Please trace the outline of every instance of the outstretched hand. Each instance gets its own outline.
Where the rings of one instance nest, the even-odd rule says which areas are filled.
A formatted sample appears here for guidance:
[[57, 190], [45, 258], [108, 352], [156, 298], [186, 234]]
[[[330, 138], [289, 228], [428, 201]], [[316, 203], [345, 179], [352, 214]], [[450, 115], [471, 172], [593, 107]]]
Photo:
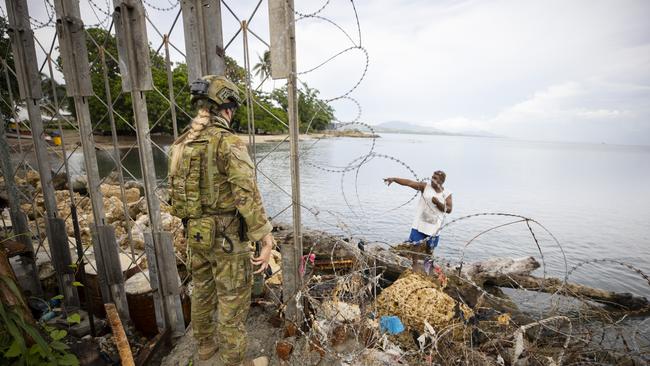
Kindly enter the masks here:
[[395, 181], [395, 179], [393, 178], [384, 178], [383, 181], [389, 186], [391, 186], [389, 185]]
[[261, 267], [253, 273], [256, 274], [261, 273], [266, 270], [269, 265], [268, 263], [270, 259], [272, 249], [275, 241], [271, 233], [267, 233], [261, 240], [261, 247], [259, 256], [251, 258], [251, 264]]

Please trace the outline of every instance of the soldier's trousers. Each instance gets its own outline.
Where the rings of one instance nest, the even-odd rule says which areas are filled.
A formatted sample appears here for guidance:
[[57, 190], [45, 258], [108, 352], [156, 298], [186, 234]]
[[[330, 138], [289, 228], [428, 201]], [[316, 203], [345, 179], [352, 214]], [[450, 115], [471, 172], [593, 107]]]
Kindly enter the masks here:
[[[243, 361], [246, 350], [246, 333], [245, 322], [250, 306], [252, 279], [252, 265], [250, 261], [250, 251], [245, 249], [233, 254], [225, 253], [218, 244], [209, 249], [192, 249], [191, 264], [194, 287], [192, 295], [192, 304], [191, 311], [194, 337], [199, 341], [211, 337], [216, 340], [219, 345], [219, 356], [225, 365], [237, 365]], [[235, 243], [237, 249], [244, 247], [243, 243]]]

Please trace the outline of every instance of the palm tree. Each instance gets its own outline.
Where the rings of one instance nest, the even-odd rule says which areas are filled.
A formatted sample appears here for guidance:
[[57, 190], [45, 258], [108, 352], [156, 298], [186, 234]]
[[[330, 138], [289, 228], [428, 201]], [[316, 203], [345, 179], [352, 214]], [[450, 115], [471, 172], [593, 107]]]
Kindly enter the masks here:
[[258, 55], [259, 61], [253, 68], [256, 76], [260, 77], [261, 80], [263, 80], [270, 76], [271, 70], [271, 66], [270, 51], [266, 50], [262, 56]]

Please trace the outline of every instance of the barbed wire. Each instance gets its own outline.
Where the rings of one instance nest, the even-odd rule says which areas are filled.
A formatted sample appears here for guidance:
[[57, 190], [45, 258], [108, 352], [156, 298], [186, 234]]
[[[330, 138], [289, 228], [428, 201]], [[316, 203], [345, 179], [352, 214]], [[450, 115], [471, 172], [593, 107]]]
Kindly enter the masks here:
[[45, 21], [41, 21], [35, 18], [30, 15], [29, 20], [34, 29], [35, 30], [44, 29], [42, 28], [51, 27], [55, 24], [54, 18], [55, 12], [53, 6], [49, 0], [43, 0], [44, 7], [43, 8], [47, 15], [48, 19]]
[[[377, 241], [386, 249], [377, 253], [359, 249], [368, 233], [349, 215], [302, 202], [301, 206], [312, 216], [316, 228], [334, 228], [343, 236], [312, 236], [307, 256], [316, 253], [329, 261], [333, 275], [320, 274], [313, 266], [305, 269], [304, 282], [297, 297], [306, 304], [304, 309], [312, 326], [307, 329], [296, 323], [297, 331], [305, 343], [336, 359], [361, 360], [367, 349], [386, 350], [399, 345], [401, 359], [444, 364], [486, 364], [511, 352], [522, 326], [532, 324], [540, 330], [522, 336], [529, 337], [526, 349], [531, 351], [524, 356], [542, 362], [546, 356], [557, 357], [556, 364], [605, 364], [606, 357], [596, 352], [625, 353], [648, 361], [648, 340], [643, 331], [647, 329], [645, 320], [631, 327], [625, 324], [626, 319], [594, 307], [588, 298], [577, 298], [578, 304], [567, 310], [554, 305], [550, 310], [527, 311], [529, 323], [511, 319], [500, 325], [494, 316], [479, 320], [466, 319], [436, 329], [434, 334], [413, 330], [426, 336], [425, 345], [419, 346], [373, 331], [371, 338], [366, 338], [369, 319], [379, 315], [376, 311], [377, 288], [387, 284], [381, 262], [385, 258], [379, 253], [396, 252], [424, 260], [432, 256], [414, 250], [418, 243], [406, 250], [393, 243]], [[618, 259], [586, 259], [568, 269], [566, 256], [559, 240], [538, 221], [521, 215], [499, 212], [486, 212], [458, 217], [441, 226], [447, 233], [456, 225], [481, 216], [498, 219], [507, 218], [511, 221], [490, 226], [466, 241], [458, 259], [453, 261], [439, 256], [434, 257], [435, 263], [448, 264], [451, 269], [462, 268], [465, 258], [465, 249], [483, 234], [524, 222], [541, 259], [545, 279], [547, 263], [544, 256], [548, 243], [536, 234], [537, 225], [546, 232], [563, 256], [565, 268], [564, 277], [560, 284], [539, 307], [558, 301], [568, 292], [567, 284], [573, 273], [590, 264], [620, 265], [636, 273], [648, 283], [648, 276], [637, 266]], [[381, 159], [406, 170], [418, 181], [424, 181], [408, 163], [399, 157], [382, 153], [376, 139], [372, 137], [368, 149], [341, 166], [333, 166], [313, 158], [314, 147], [322, 138], [302, 146], [299, 153], [303, 163], [328, 174], [339, 174], [341, 195], [352, 215], [370, 221], [360, 196], [360, 171], [373, 161]], [[359, 79], [346, 93], [325, 100], [310, 118], [307, 128], [308, 132], [317, 113], [335, 101], [351, 101], [357, 108], [357, 113], [352, 120], [340, 123], [337, 129], [359, 126], [375, 134], [373, 127], [361, 122], [362, 105], [350, 95], [366, 76], [369, 66], [369, 55], [361, 45], [361, 28], [355, 3], [351, 1], [359, 38], [358, 42], [344, 32], [353, 45], [344, 51], [362, 50], [367, 58]], [[505, 306], [511, 301], [486, 288], [472, 278], [465, 278], [458, 271], [450, 270], [448, 276], [476, 291], [481, 299]], [[359, 319], [342, 322], [338, 320], [339, 313], [324, 315], [332, 302], [354, 304], [361, 309]], [[343, 329], [348, 338], [353, 339], [364, 346], [342, 353], [332, 343], [336, 329]], [[294, 12], [301, 17], [324, 21], [342, 28], [321, 15], [332, 4], [327, 0], [311, 13]], [[118, 159], [109, 153], [114, 165], [113, 170], [124, 171], [134, 181], [136, 176], [125, 167], [124, 160], [136, 146], [134, 142]], [[93, 97], [108, 111], [93, 124], [94, 130], [105, 120], [115, 104], [124, 97], [121, 91], [112, 102]], [[278, 289], [265, 284], [275, 307], [282, 310], [288, 301], [275, 293]], [[354, 171], [353, 185], [357, 208], [349, 201], [344, 180]], [[132, 246], [132, 238], [128, 238], [131, 246], [129, 255], [141, 272], [144, 268], [139, 261], [145, 252], [136, 252]], [[341, 250], [355, 261], [348, 268], [336, 265]], [[292, 195], [261, 169], [260, 176], [269, 180], [286, 198]], [[131, 129], [136, 130], [129, 117], [113, 111], [115, 117]], [[530, 296], [532, 291], [511, 277], [516, 290]], [[313, 68], [303, 71], [301, 75], [314, 72], [335, 59], [340, 53]], [[62, 159], [68, 160], [78, 151], [79, 145], [63, 153]], [[173, 108], [172, 101], [156, 87], [152, 93], [158, 95]], [[77, 198], [71, 194], [70, 201], [78, 205], [87, 203], [88, 197]], [[145, 1], [150, 8], [161, 11], [170, 11], [179, 5], [178, 1], [172, 8], [154, 6]], [[408, 201], [387, 211], [397, 210], [421, 196], [417, 192]], [[90, 6], [110, 18], [110, 14], [89, 0]], [[155, 128], [169, 112], [168, 108], [150, 127]], [[32, 211], [38, 219], [36, 197], [31, 198]], [[99, 49], [107, 40], [90, 39]], [[131, 225], [134, 221], [124, 209], [124, 220]], [[40, 238], [40, 223], [36, 222], [34, 236]], [[414, 265], [400, 262], [396, 265], [405, 270]], [[51, 58], [53, 48], [40, 48]], [[107, 52], [106, 56], [115, 63], [118, 57]], [[57, 112], [62, 105], [48, 102]], [[476, 305], [476, 313], [484, 310], [485, 305]], [[154, 142], [154, 148], [164, 151], [164, 147]], [[104, 28], [110, 34], [113, 22]], [[273, 215], [281, 215], [291, 204]], [[555, 350], [557, 354], [544, 354], [549, 349]], [[555, 345], [548, 333], [558, 338]], [[188, 263], [175, 253], [185, 267]], [[181, 282], [187, 283], [190, 277], [186, 275]], [[595, 318], [600, 326], [593, 330]], [[67, 125], [74, 126], [72, 121], [64, 120]], [[166, 35], [174, 31], [175, 22]], [[549, 341], [556, 348], [548, 348]], [[591, 356], [591, 360], [577, 360]], [[277, 145], [268, 154], [276, 152]], [[49, 59], [56, 66], [55, 60]]]
[[93, 8], [104, 14], [107, 17], [111, 17], [112, 15], [111, 9], [110, 5], [109, 0], [105, 0], [106, 2], [106, 9], [101, 8], [94, 0], [88, 0], [88, 2], [91, 6], [91, 8]]
[[[111, 8], [109, 2], [109, 0], [105, 0], [106, 10], [105, 10], [100, 7], [92, 0], [88, 0], [90, 7], [98, 21], [97, 23], [91, 24], [86, 25], [86, 27], [91, 27], [91, 28], [103, 26], [110, 21], [111, 21], [112, 15], [109, 11]], [[97, 14], [97, 10], [105, 16], [102, 18]]]
[[179, 6], [180, 2], [180, 0], [176, 0], [176, 1], [177, 2], [173, 3], [168, 0], [168, 2], [170, 6], [166, 8], [160, 7], [150, 3], [149, 1], [145, 0], [143, 0], [144, 4], [153, 9], [158, 11], [165, 12], [170, 11], [174, 9]]

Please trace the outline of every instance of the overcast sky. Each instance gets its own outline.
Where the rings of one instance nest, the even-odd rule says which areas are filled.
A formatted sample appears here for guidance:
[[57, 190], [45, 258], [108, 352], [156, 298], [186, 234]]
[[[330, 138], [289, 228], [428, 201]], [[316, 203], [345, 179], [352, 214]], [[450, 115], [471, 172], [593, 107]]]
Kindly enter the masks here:
[[[356, 2], [361, 31], [361, 44], [369, 55], [368, 70], [362, 82], [350, 96], [358, 100], [362, 108], [361, 121], [371, 124], [393, 121], [404, 121], [454, 132], [487, 132], [521, 139], [599, 142], [650, 145], [650, 0], [497, 1], [367, 0]], [[359, 44], [359, 32], [350, 0], [332, 0], [319, 15], [336, 22], [350, 37], [329, 22], [314, 17], [297, 22], [298, 70], [308, 70], [341, 51]], [[345, 93], [357, 83], [365, 69], [365, 54], [358, 49], [353, 49], [314, 71], [299, 77], [321, 91], [321, 96], [330, 99]], [[147, 6], [150, 17], [161, 32], [166, 33], [179, 10], [178, 6], [170, 11], [159, 11]], [[251, 30], [268, 41], [267, 5], [265, 0], [251, 24]], [[227, 2], [240, 19], [248, 18], [257, 1], [231, 0]], [[357, 114], [355, 104], [344, 100], [333, 102], [339, 120], [349, 120]], [[225, 43], [234, 35], [238, 23], [223, 6]], [[81, 0], [85, 24], [97, 23], [103, 13]], [[304, 14], [321, 8], [325, 1], [296, 1], [296, 9]], [[47, 17], [42, 0], [29, 0], [30, 12], [37, 18], [44, 21]], [[239, 35], [226, 52], [242, 63], [242, 41]], [[182, 19], [171, 33], [172, 41], [183, 51]], [[264, 50], [264, 44], [251, 38], [252, 64]], [[156, 49], [160, 44], [161, 38], [149, 24], [149, 41]], [[52, 29], [37, 30], [37, 36], [46, 43], [51, 42]], [[149, 0], [151, 4], [167, 8], [167, 0]], [[93, 0], [98, 5], [106, 10], [106, 0]], [[182, 61], [183, 57], [174, 50], [172, 60]], [[264, 86], [268, 88], [282, 85], [281, 80]]]

